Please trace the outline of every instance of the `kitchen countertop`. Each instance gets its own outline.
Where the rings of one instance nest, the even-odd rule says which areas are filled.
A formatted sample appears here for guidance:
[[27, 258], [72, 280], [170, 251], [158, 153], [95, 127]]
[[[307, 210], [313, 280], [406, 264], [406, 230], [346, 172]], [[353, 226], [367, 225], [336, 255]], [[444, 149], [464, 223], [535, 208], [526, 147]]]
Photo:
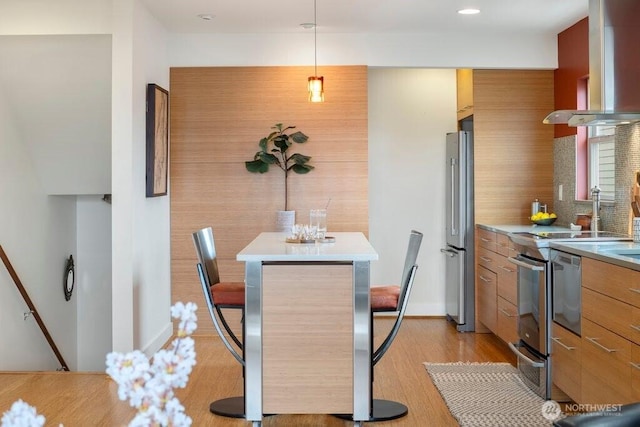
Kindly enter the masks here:
[[570, 253], [594, 259], [638, 271], [640, 271], [640, 257], [613, 253], [616, 251], [632, 251], [640, 254], [640, 243], [635, 243], [631, 241], [622, 242], [619, 241], [615, 242], [581, 242], [577, 243], [569, 242], [563, 242], [551, 243], [550, 247]]
[[[550, 243], [550, 247], [556, 249], [620, 266], [640, 271], [640, 256], [632, 256], [613, 253], [612, 251], [622, 250], [623, 251], [636, 251], [640, 254], [640, 243], [636, 243], [629, 241], [611, 241], [607, 242], [560, 242]], [[499, 225], [475, 224], [480, 228], [490, 231], [505, 234], [517, 232], [537, 232], [568, 231], [570, 228], [558, 226], [541, 226], [533, 224], [513, 225]]]
[[306, 244], [286, 242], [287, 233], [271, 232], [263, 232], [251, 242], [236, 256], [236, 260], [245, 262], [256, 261], [293, 261], [297, 262], [304, 261], [373, 261], [378, 259], [378, 255], [364, 235], [360, 232], [342, 232], [330, 233], [336, 238], [334, 243], [316, 243]]
[[542, 226], [534, 224], [512, 225], [496, 225], [480, 224], [476, 224], [477, 227], [490, 231], [496, 232], [504, 234], [512, 233], [517, 232], [538, 232], [567, 231], [571, 230], [567, 227], [555, 226]]

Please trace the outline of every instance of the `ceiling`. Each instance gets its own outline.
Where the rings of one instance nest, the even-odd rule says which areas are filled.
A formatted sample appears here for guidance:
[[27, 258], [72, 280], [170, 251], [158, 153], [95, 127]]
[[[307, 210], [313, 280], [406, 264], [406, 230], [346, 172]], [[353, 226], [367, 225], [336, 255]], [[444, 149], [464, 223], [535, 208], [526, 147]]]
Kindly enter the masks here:
[[[422, 33], [457, 31], [467, 31], [471, 37], [474, 32], [529, 32], [549, 34], [557, 34], [588, 15], [588, 0], [357, 0], [317, 0], [317, 31], [328, 33]], [[151, 12], [171, 33], [293, 33], [306, 31], [299, 24], [314, 22], [313, 0], [145, 0], [141, 0]], [[455, 11], [468, 7], [481, 9], [478, 15], [460, 15]], [[213, 19], [205, 20], [199, 18], [199, 14], [213, 15]]]

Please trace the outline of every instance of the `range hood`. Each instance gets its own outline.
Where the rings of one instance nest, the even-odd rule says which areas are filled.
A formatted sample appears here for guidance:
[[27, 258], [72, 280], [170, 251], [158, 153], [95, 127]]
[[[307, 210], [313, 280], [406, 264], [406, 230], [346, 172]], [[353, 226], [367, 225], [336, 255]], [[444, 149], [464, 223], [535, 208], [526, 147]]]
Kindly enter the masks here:
[[567, 124], [571, 126], [590, 126], [627, 124], [640, 121], [640, 49], [637, 45], [640, 41], [640, 24], [637, 19], [640, 15], [640, 0], [589, 0], [589, 110], [561, 110], [552, 112], [542, 122], [546, 124]]

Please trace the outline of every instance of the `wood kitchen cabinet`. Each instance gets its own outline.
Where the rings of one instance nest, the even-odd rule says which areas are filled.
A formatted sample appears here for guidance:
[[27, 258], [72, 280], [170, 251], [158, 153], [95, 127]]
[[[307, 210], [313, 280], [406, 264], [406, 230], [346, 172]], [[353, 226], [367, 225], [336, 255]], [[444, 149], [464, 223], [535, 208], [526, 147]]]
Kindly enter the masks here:
[[552, 377], [553, 384], [566, 393], [574, 402], [582, 402], [582, 373], [581, 338], [563, 327], [554, 322], [552, 325], [552, 348], [553, 360]]
[[472, 86], [472, 100], [462, 104], [472, 106], [474, 141], [474, 220], [476, 224], [523, 224], [528, 222], [531, 203], [535, 198], [546, 201], [554, 200], [553, 174], [549, 167], [553, 162], [554, 126], [542, 124], [542, 118], [554, 109], [554, 70], [501, 70], [485, 69], [472, 70], [472, 78], [466, 79]]
[[514, 255], [514, 249], [507, 235], [484, 229], [476, 226], [476, 287], [477, 303], [476, 310], [478, 321], [487, 328], [483, 329], [476, 323], [476, 332], [482, 332], [488, 330], [494, 333], [506, 342], [518, 342], [517, 323], [517, 268], [508, 261], [508, 257]]
[[476, 290], [478, 309], [477, 314], [478, 320], [492, 332], [497, 333], [497, 275], [493, 272], [482, 266], [478, 265], [476, 271]]
[[640, 401], [640, 334], [640, 300], [636, 287], [640, 286], [640, 272], [589, 258], [582, 257], [582, 289], [581, 390], [580, 403], [599, 404], [622, 404]]
[[461, 120], [470, 116], [473, 114], [473, 69], [456, 69], [457, 91], [457, 119]]

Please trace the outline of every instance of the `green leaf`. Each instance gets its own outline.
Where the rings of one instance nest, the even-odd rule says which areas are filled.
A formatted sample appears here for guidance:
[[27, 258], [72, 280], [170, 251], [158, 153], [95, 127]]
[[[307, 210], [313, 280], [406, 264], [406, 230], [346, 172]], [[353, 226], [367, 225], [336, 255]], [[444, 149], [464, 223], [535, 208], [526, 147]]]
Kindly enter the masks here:
[[259, 161], [260, 161], [266, 164], [278, 164], [279, 166], [280, 162], [279, 159], [274, 155], [273, 154], [261, 152], [259, 156]]
[[282, 152], [288, 151], [287, 150], [291, 144], [289, 140], [289, 136], [287, 135], [279, 135], [275, 137], [273, 141], [275, 146]]
[[299, 131], [298, 131], [288, 136], [291, 139], [297, 143], [303, 143], [307, 141], [308, 139], [308, 137], [303, 133]]
[[310, 156], [306, 156], [299, 153], [294, 153], [289, 159], [289, 161], [296, 163], [294, 164], [302, 165], [307, 163], [311, 158]]
[[261, 151], [267, 151], [268, 139], [269, 138], [262, 138], [259, 143], [259, 148], [260, 146]]
[[249, 172], [256, 173], [264, 173], [268, 171], [269, 167], [269, 165], [260, 160], [255, 160], [253, 161], [246, 161], [245, 164], [246, 168]]
[[298, 174], [306, 174], [315, 168], [313, 167], [315, 166], [307, 165], [293, 164], [290, 169], [294, 172]]

